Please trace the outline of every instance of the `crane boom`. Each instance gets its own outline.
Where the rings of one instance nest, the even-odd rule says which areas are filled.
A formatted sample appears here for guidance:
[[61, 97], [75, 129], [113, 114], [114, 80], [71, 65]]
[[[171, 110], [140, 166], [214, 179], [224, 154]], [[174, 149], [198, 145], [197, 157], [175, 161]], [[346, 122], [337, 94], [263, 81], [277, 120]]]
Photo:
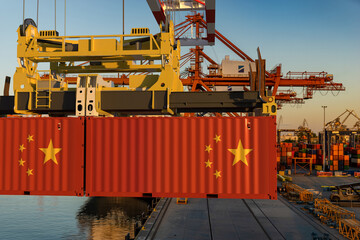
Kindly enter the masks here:
[[[164, 24], [172, 20], [172, 12], [181, 11], [189, 11], [187, 12], [196, 11], [204, 11], [206, 16], [206, 21], [208, 22], [207, 35], [206, 37], [192, 39], [182, 38], [179, 39], [183, 46], [188, 45], [188, 46], [199, 45], [215, 45], [215, 13], [216, 11], [215, 0], [179, 0], [175, 1], [163, 0], [146, 0], [158, 24]], [[182, 27], [182, 30], [188, 29], [191, 27], [188, 25]]]

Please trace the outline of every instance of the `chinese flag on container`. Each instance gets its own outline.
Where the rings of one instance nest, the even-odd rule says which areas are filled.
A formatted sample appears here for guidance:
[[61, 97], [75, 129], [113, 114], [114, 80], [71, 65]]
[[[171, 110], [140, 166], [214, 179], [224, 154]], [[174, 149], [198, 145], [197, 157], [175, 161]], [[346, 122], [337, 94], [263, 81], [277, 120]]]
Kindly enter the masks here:
[[268, 125], [264, 118], [242, 118], [242, 122], [238, 119], [231, 121], [224, 120], [226, 124], [219, 124], [209, 130], [204, 148], [205, 154], [205, 159], [202, 163], [205, 170], [205, 181], [209, 184], [206, 186], [208, 194], [217, 194], [223, 197], [238, 198], [265, 198], [276, 199], [276, 193], [274, 189], [276, 183], [274, 181], [276, 173], [276, 147], [273, 139], [271, 123]]
[[1, 134], [0, 139], [0, 194], [23, 195], [83, 195], [84, 136], [84, 128], [83, 120], [76, 118], [0, 118], [0, 130]]
[[142, 196], [165, 197], [189, 197], [202, 198], [207, 197], [276, 199], [276, 126], [274, 117], [240, 117], [234, 118], [196, 117], [192, 118], [180, 117], [144, 117], [142, 118], [89, 118], [87, 125], [87, 146], [86, 191], [88, 196], [128, 196], [137, 197]]

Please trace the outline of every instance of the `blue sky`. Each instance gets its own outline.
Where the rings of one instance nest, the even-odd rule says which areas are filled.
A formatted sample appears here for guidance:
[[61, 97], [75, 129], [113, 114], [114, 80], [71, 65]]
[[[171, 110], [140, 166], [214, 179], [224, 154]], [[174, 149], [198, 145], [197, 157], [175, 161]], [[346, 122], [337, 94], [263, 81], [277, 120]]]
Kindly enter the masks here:
[[[256, 47], [261, 47], [262, 56], [267, 60], [268, 70], [278, 63], [282, 63], [284, 75], [289, 71], [325, 71], [334, 75], [334, 81], [344, 83], [347, 92], [342, 92], [336, 97], [329, 93], [325, 96], [315, 92], [314, 98], [306, 101], [306, 105], [296, 106], [285, 105], [277, 114], [283, 116], [283, 123], [281, 127], [288, 128], [298, 127], [305, 117], [311, 128], [317, 131], [322, 127], [323, 121], [322, 105], [327, 105], [327, 121], [332, 119], [347, 109], [354, 109], [360, 116], [360, 82], [360, 14], [360, 0], [277, 0], [271, 1], [261, 0], [245, 1], [217, 0], [216, 9], [216, 28], [250, 56], [256, 58]], [[67, 35], [110, 34], [118, 34], [122, 32], [122, 1], [108, 0], [101, 1], [89, 0], [67, 0]], [[0, 44], [1, 49], [0, 64], [0, 88], [2, 93], [4, 79], [6, 75], [13, 76], [17, 65], [16, 54], [17, 27], [22, 23], [22, 0], [7, 1], [1, 0], [2, 6], [0, 10], [1, 33]], [[158, 28], [155, 20], [145, 0], [126, 0], [125, 32], [129, 34], [131, 27], [149, 27], [152, 33], [156, 33]], [[45, 30], [54, 29], [54, 0], [40, 0], [39, 23], [39, 28]], [[239, 59], [218, 41], [215, 47], [205, 47], [205, 52], [219, 62], [228, 54], [233, 59]], [[64, 0], [57, 0], [57, 30], [63, 35], [64, 9]], [[26, 0], [26, 17], [36, 18], [36, 0]], [[180, 21], [181, 16], [177, 16], [176, 21]], [[300, 94], [303, 89], [295, 89]]]

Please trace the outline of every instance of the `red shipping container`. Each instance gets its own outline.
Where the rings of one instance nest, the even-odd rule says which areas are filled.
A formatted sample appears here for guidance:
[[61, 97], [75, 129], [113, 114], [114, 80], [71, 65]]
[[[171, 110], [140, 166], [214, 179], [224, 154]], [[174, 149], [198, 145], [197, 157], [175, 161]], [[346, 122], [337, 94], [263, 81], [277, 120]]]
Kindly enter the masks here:
[[120, 118], [87, 118], [86, 147], [87, 151], [86, 180], [86, 196], [115, 196], [138, 197], [148, 196], [157, 197], [181, 197], [204, 198], [209, 197], [228, 198], [277, 199], [276, 186], [276, 124], [275, 117], [239, 117], [235, 118], [225, 117], [152, 117]]
[[83, 119], [77, 118], [37, 118], [0, 118], [0, 194], [17, 195], [73, 195], [82, 196], [84, 192], [83, 188], [84, 180], [84, 123]]

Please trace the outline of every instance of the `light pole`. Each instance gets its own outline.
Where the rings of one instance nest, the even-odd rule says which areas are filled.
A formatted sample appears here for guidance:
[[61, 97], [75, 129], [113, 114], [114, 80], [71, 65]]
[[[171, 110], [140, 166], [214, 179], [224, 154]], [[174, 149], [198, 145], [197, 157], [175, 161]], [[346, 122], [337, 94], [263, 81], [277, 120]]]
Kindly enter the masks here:
[[323, 133], [323, 171], [325, 171], [325, 140], [326, 136], [325, 125], [326, 125], [325, 118], [325, 109], [328, 107], [326, 106], [322, 106], [322, 107], [324, 110], [324, 118]]

